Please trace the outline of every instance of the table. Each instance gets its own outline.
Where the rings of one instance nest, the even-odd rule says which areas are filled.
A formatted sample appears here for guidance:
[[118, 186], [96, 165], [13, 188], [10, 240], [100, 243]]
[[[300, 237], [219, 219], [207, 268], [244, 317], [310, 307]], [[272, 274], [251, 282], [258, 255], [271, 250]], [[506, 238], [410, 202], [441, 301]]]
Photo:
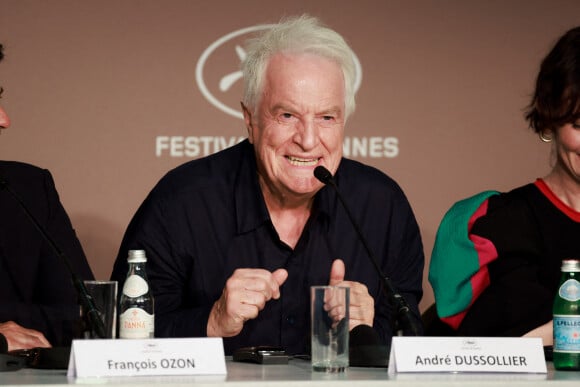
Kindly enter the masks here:
[[555, 371], [551, 362], [548, 363], [548, 374], [469, 374], [465, 373], [459, 374], [448, 373], [438, 374], [400, 374], [389, 376], [385, 368], [365, 368], [351, 367], [343, 374], [328, 374], [312, 372], [308, 361], [293, 359], [286, 365], [263, 365], [233, 362], [228, 356], [226, 363], [228, 372], [227, 376], [155, 377], [127, 377], [103, 378], [67, 379], [65, 370], [47, 370], [25, 369], [17, 371], [0, 373], [0, 386], [67, 386], [73, 384], [88, 386], [112, 385], [122, 387], [161, 385], [173, 387], [197, 386], [214, 387], [222, 386], [235, 387], [246, 387], [256, 385], [260, 387], [274, 386], [278, 387], [294, 386], [298, 385], [311, 387], [344, 386], [354, 387], [365, 386], [403, 386], [434, 387], [461, 386], [474, 387], [483, 386], [504, 387], [540, 386], [577, 387], [580, 383], [580, 371]]

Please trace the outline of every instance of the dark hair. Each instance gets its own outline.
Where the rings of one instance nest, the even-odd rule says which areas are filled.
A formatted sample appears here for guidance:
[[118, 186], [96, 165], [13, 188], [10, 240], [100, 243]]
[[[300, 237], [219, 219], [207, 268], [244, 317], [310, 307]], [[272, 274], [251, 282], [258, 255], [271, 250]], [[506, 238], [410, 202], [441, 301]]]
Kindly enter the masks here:
[[575, 27], [563, 35], [542, 62], [536, 83], [535, 91], [531, 102], [527, 109], [525, 117], [529, 122], [529, 126], [537, 133], [541, 133], [547, 130], [554, 130], [568, 123], [574, 122], [580, 118], [580, 27]]

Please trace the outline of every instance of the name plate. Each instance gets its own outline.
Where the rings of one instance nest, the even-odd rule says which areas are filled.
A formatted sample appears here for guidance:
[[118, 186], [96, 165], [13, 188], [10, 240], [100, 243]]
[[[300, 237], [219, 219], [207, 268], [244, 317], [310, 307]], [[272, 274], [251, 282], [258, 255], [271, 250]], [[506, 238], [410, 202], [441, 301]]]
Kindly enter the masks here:
[[480, 337], [393, 337], [392, 342], [389, 363], [389, 373], [403, 372], [478, 372], [509, 373], [547, 373], [547, 368], [541, 338], [502, 338]]
[[67, 375], [73, 377], [145, 376], [152, 375], [160, 376], [167, 375], [223, 375], [227, 374], [222, 338], [177, 338], [173, 339], [107, 339], [73, 340]]

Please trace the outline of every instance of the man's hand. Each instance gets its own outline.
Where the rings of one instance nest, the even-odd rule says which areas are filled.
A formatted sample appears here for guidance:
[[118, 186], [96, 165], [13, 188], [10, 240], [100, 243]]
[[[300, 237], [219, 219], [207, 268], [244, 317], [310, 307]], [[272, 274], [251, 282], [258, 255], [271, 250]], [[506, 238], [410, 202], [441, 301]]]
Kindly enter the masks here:
[[345, 271], [345, 266], [343, 261], [338, 259], [333, 262], [331, 269], [329, 286], [342, 286], [350, 288], [350, 308], [349, 331], [355, 327], [362, 324], [366, 325], [373, 326], [374, 312], [374, 300], [368, 292], [367, 286], [361, 283], [352, 281], [344, 281]]
[[207, 327], [207, 337], [231, 337], [240, 333], [245, 322], [258, 316], [259, 312], [263, 309], [267, 301], [280, 298], [280, 287], [288, 277], [288, 272], [284, 269], [279, 269], [273, 272], [262, 269], [237, 269], [227, 281], [219, 300], [215, 302], [209, 316]]
[[7, 321], [9, 322], [0, 323], [0, 334], [4, 335], [8, 344], [8, 351], [20, 349], [29, 349], [39, 347], [52, 347], [49, 342], [41, 332], [31, 329], [27, 329], [12, 321]]

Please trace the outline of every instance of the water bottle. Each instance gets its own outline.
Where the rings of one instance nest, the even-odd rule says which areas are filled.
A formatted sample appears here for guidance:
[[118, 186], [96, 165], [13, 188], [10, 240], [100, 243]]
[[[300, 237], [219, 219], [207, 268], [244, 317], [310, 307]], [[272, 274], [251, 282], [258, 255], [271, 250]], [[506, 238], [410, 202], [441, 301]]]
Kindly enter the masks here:
[[127, 339], [141, 339], [154, 337], [154, 300], [150, 290], [145, 267], [147, 260], [144, 250], [129, 250], [128, 261], [129, 267], [127, 277], [123, 287], [119, 303], [119, 337]]
[[570, 259], [562, 260], [561, 273], [561, 281], [555, 299], [553, 307], [553, 336], [554, 340], [553, 353], [553, 363], [555, 368], [559, 370], [580, 370], [580, 281], [580, 260]]

